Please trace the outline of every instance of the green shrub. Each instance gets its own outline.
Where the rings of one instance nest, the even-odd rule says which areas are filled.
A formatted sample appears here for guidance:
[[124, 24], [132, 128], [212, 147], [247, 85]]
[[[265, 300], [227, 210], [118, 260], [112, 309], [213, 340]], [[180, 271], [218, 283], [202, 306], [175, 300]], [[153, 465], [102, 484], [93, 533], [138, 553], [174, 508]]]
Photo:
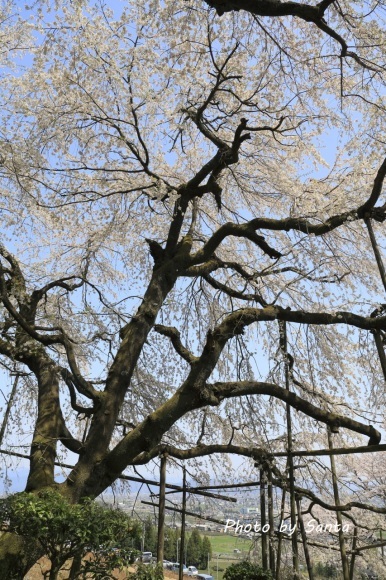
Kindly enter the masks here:
[[233, 564], [227, 568], [223, 576], [224, 580], [272, 580], [272, 576], [270, 572], [264, 570], [258, 565], [252, 563], [248, 561], [244, 561]]
[[[127, 543], [129, 538], [133, 538], [138, 532], [138, 524], [134, 523], [122, 511], [103, 508], [91, 500], [86, 500], [79, 504], [71, 505], [57, 492], [50, 490], [38, 494], [20, 493], [0, 501], [0, 518], [9, 531], [27, 538], [33, 538], [39, 548], [40, 556], [43, 552], [51, 562], [50, 580], [55, 580], [60, 569], [66, 561], [72, 558], [77, 562], [77, 568], [71, 577], [75, 578], [90, 572], [95, 579], [103, 577], [115, 568], [120, 568], [129, 562], [132, 552]], [[90, 559], [82, 560], [82, 556], [87, 552], [91, 553]]]
[[128, 574], [128, 580], [164, 580], [163, 569], [162, 564], [157, 564], [156, 566], [139, 564], [136, 572]]

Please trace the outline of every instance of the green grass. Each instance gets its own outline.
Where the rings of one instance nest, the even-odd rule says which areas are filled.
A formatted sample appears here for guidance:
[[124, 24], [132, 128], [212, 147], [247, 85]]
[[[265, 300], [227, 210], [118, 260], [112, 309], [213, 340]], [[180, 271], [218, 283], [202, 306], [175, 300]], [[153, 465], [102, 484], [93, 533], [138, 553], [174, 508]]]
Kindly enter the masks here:
[[[223, 580], [223, 575], [227, 567], [248, 554], [251, 547], [251, 541], [247, 539], [237, 537], [225, 534], [216, 534], [206, 533], [210, 540], [212, 547], [213, 556], [210, 562], [210, 573], [214, 578], [216, 580]], [[241, 554], [234, 554], [234, 549], [240, 550]], [[207, 573], [207, 568], [199, 570], [203, 572]], [[217, 561], [218, 563], [218, 575], [217, 572]], [[216, 557], [221, 554], [218, 559]]]
[[[223, 580], [223, 575], [225, 571], [228, 566], [235, 562], [235, 560], [233, 560], [219, 559], [218, 564], [219, 571], [217, 576], [217, 558], [214, 558], [210, 563], [210, 571], [209, 573], [213, 576], [215, 580]], [[205, 569], [200, 569], [199, 571], [201, 572], [208, 573], [207, 568]]]
[[236, 536], [232, 536], [227, 534], [220, 534], [212, 535], [209, 533], [205, 534], [209, 537], [212, 547], [213, 555], [220, 553], [228, 554], [229, 556], [237, 558], [234, 554], [234, 549], [239, 549], [243, 553], [248, 553], [251, 547], [252, 543], [249, 539], [241, 538]]

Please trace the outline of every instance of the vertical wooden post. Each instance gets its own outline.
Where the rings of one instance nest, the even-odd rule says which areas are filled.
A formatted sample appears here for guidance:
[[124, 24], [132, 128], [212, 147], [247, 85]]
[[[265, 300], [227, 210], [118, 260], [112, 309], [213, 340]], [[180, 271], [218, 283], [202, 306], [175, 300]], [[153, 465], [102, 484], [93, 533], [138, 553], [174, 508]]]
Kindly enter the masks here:
[[[266, 524], [266, 497], [265, 493], [266, 479], [266, 474], [264, 469], [260, 467], [260, 504], [261, 530]], [[268, 570], [268, 558], [267, 549], [268, 545], [267, 538], [267, 534], [262, 531], [261, 533], [262, 553], [262, 566], [264, 570]]]
[[355, 563], [356, 551], [355, 553], [357, 541], [357, 526], [354, 526], [354, 533], [352, 543], [350, 566], [350, 580], [354, 580]]
[[[368, 230], [369, 235], [373, 251], [378, 267], [382, 283], [386, 292], [386, 272], [385, 268], [379, 248], [377, 243], [370, 218], [366, 217], [364, 221]], [[381, 336], [379, 330], [372, 331], [374, 336], [377, 349], [383, 374], [386, 382], [386, 358], [383, 344]]]
[[[283, 534], [279, 528], [278, 537], [277, 551], [276, 568], [276, 580], [280, 580], [281, 557], [282, 538]], [[281, 507], [280, 516], [280, 527], [282, 524], [284, 519], [285, 507], [286, 496], [286, 492], [285, 487], [282, 491]]]
[[274, 522], [273, 499], [272, 472], [271, 466], [269, 466], [267, 471], [268, 479], [268, 486], [267, 490], [268, 494], [268, 513], [269, 535], [269, 567], [272, 573], [273, 578], [275, 575], [275, 553], [274, 530]]
[[[340, 549], [342, 565], [343, 576], [343, 580], [349, 580], [349, 570], [347, 556], [346, 551], [344, 534], [342, 529], [343, 525], [341, 512], [338, 509], [336, 512], [336, 517], [339, 529], [338, 535], [339, 539]], [[340, 504], [338, 484], [336, 473], [335, 458], [331, 453], [330, 458], [332, 477], [333, 488], [335, 504], [337, 508]], [[328, 444], [330, 450], [333, 450], [333, 446], [331, 430], [327, 426]]]
[[166, 475], [167, 457], [166, 453], [161, 455], [160, 474], [160, 487], [159, 504], [158, 527], [157, 559], [157, 562], [163, 562], [164, 556], [164, 534], [165, 512], [165, 495]]
[[[298, 546], [297, 539], [297, 527], [296, 508], [294, 475], [293, 458], [291, 448], [290, 455], [289, 469], [290, 497], [290, 511], [291, 527], [293, 531], [291, 537], [292, 547], [292, 551], [293, 569], [294, 573], [293, 578], [296, 580], [299, 578]], [[292, 432], [291, 423], [289, 423], [288, 438], [292, 440]]]
[[[290, 502], [291, 528], [294, 530], [291, 537], [292, 549], [293, 571], [293, 576], [294, 580], [299, 578], [298, 548], [297, 539], [297, 528], [296, 509], [294, 468], [292, 450], [292, 428], [291, 409], [290, 405], [286, 403], [287, 440], [288, 466], [288, 470], [290, 494]], [[279, 321], [279, 327], [280, 345], [283, 353], [285, 365], [285, 387], [287, 391], [290, 391], [290, 379], [291, 375], [290, 360], [287, 349], [287, 342], [286, 321]]]
[[372, 226], [371, 219], [367, 216], [364, 221], [367, 227], [372, 247], [376, 260], [384, 288], [386, 291], [386, 271], [383, 262], [375, 236]]
[[308, 547], [307, 538], [302, 514], [301, 509], [301, 500], [299, 496], [296, 496], [297, 510], [299, 525], [302, 538], [305, 557], [308, 572], [309, 580], [314, 580], [313, 570], [312, 563]]
[[383, 344], [382, 338], [379, 330], [373, 330], [372, 333], [374, 337], [375, 341], [381, 366], [385, 381], [386, 381], [386, 357]]
[[182, 505], [181, 528], [181, 535], [179, 563], [179, 580], [183, 580], [184, 553], [185, 543], [185, 527], [186, 505], [186, 469], [184, 465], [183, 470], [183, 482], [182, 501]]

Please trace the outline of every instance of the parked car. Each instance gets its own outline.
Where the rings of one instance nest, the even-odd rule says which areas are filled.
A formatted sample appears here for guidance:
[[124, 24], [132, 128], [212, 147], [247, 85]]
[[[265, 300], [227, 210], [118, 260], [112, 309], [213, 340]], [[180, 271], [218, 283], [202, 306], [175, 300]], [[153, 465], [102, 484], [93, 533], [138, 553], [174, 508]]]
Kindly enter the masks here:
[[196, 577], [198, 574], [198, 569], [194, 566], [188, 566], [188, 576], [192, 576]]
[[211, 575], [201, 573], [196, 576], [196, 580], [214, 580], [214, 577]]
[[[174, 563], [171, 570], [174, 572], [179, 572], [180, 566], [180, 564], [178, 563]], [[183, 574], [188, 574], [188, 569], [184, 564], [183, 567]]]
[[174, 562], [170, 562], [166, 564], [166, 568], [171, 571], [174, 568], [172, 567], [176, 564]]
[[150, 563], [152, 558], [152, 552], [142, 552], [142, 558], [141, 558], [143, 563]]

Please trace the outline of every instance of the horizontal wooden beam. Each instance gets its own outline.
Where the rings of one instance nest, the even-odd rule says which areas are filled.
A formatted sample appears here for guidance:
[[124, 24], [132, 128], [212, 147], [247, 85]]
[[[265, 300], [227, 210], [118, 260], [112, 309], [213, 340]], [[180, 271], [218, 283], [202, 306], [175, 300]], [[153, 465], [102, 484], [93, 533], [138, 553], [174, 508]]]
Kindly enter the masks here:
[[[226, 524], [225, 522], [208, 516], [203, 516], [199, 514], [185, 510], [185, 514], [203, 520], [208, 521], [219, 524], [223, 526], [227, 525]], [[182, 509], [165, 506], [165, 509], [171, 511], [179, 513], [182, 513]], [[141, 503], [155, 507], [159, 507], [159, 504], [142, 500]]]

